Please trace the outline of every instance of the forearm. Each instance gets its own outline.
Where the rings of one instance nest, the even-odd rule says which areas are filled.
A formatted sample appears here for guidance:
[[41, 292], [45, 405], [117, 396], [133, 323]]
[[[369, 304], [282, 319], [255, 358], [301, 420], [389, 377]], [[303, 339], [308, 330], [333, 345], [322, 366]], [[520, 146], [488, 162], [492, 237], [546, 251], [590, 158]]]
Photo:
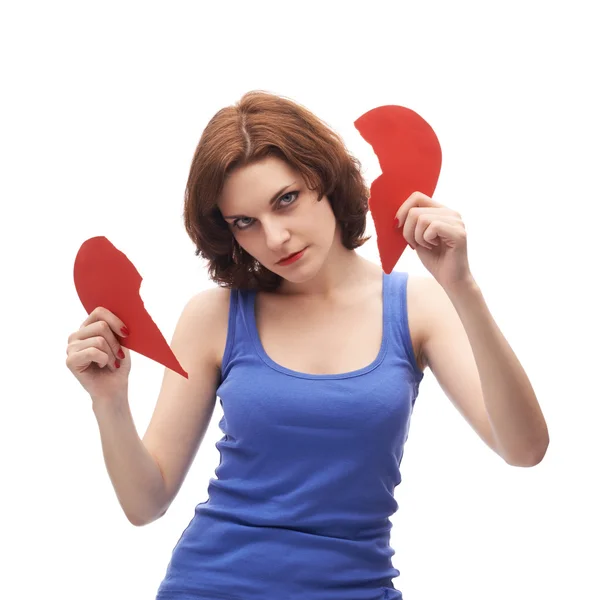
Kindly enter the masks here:
[[108, 473], [120, 504], [130, 522], [139, 526], [152, 522], [162, 515], [166, 509], [166, 493], [164, 481], [157, 463], [145, 447], [137, 432], [127, 399], [117, 402], [112, 400], [107, 402], [97, 400], [93, 402], [93, 409], [99, 428], [104, 458]]
[[499, 451], [509, 464], [524, 466], [536, 464], [541, 460], [547, 448], [549, 440], [547, 426], [532, 386], [522, 366], [498, 327], [489, 311], [480, 289], [474, 281], [447, 292], [463, 324], [471, 346], [479, 373], [484, 400]]

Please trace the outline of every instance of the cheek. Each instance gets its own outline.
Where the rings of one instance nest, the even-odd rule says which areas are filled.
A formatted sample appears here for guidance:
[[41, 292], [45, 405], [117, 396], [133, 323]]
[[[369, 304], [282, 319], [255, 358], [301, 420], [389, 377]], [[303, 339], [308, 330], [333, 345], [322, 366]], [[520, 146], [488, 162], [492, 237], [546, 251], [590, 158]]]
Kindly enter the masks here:
[[[319, 213], [317, 217], [313, 222], [314, 224], [315, 220], [318, 225], [319, 232], [323, 235], [329, 237], [334, 234], [336, 226], [336, 219], [334, 214], [329, 205], [325, 205], [321, 208], [319, 208]], [[324, 201], [321, 202], [325, 204]]]
[[260, 241], [257, 236], [253, 236], [250, 232], [238, 234], [235, 237], [237, 243], [246, 253], [251, 255], [255, 257], [261, 253], [261, 246]]
[[303, 211], [302, 218], [303, 223], [307, 224], [312, 228], [316, 227], [321, 230], [328, 230], [335, 221], [335, 217], [329, 204], [324, 197], [319, 203], [314, 199], [314, 204], [307, 206], [307, 210]]

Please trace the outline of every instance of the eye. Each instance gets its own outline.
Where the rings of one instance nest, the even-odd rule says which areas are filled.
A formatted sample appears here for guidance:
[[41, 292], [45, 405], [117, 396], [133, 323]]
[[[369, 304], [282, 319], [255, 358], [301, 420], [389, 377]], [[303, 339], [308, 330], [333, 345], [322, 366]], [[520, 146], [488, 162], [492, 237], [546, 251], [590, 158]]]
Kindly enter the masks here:
[[[300, 192], [296, 191], [292, 191], [285, 194], [279, 199], [279, 205], [283, 204], [284, 207], [287, 206], [291, 205], [297, 198]], [[282, 201], [287, 197], [292, 197], [291, 201], [287, 202]]]
[[[298, 191], [292, 191], [287, 193], [280, 197], [277, 204], [282, 208], [285, 208], [292, 205], [298, 197], [300, 192]], [[234, 227], [241, 231], [248, 229], [253, 225], [254, 219], [248, 217], [244, 217], [235, 220], [232, 222], [233, 228]], [[251, 222], [244, 224], [239, 223], [246, 220], [248, 220]], [[286, 197], [288, 200], [286, 201]]]
[[244, 221], [246, 219], [250, 219], [251, 222], [252, 220], [253, 219], [247, 217], [243, 217], [245, 218], [235, 219], [232, 223], [233, 227], [237, 228], [239, 230], [244, 230], [248, 228], [253, 224], [251, 223], [247, 224], [246, 226], [241, 226], [239, 225], [240, 221]]

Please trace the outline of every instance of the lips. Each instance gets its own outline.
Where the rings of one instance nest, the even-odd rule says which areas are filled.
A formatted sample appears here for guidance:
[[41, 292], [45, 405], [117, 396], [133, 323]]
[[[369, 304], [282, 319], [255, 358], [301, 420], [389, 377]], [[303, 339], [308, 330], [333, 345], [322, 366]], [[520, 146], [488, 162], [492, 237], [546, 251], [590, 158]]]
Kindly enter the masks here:
[[283, 262], [291, 258], [300, 252], [300, 251], [293, 253], [281, 259], [277, 262]]
[[286, 261], [300, 253], [305, 249], [301, 249], [301, 250], [291, 254], [279, 260], [277, 264], [279, 264]]

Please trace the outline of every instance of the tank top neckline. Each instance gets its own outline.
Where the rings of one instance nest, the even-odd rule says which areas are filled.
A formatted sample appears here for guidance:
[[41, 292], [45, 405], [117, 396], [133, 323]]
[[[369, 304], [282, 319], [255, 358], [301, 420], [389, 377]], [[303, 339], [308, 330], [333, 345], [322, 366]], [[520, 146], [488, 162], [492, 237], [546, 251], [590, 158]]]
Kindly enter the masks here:
[[382, 295], [383, 315], [382, 339], [379, 351], [376, 357], [369, 365], [352, 371], [334, 374], [319, 374], [305, 373], [287, 368], [271, 359], [265, 350], [260, 339], [256, 321], [255, 309], [257, 290], [249, 291], [247, 300], [244, 304], [244, 310], [251, 339], [258, 355], [265, 364], [272, 369], [293, 377], [307, 379], [321, 380], [334, 379], [343, 379], [360, 376], [370, 372], [378, 367], [383, 361], [387, 352], [390, 333], [389, 328], [391, 320], [390, 293], [389, 287], [391, 283], [390, 276], [382, 271]]

